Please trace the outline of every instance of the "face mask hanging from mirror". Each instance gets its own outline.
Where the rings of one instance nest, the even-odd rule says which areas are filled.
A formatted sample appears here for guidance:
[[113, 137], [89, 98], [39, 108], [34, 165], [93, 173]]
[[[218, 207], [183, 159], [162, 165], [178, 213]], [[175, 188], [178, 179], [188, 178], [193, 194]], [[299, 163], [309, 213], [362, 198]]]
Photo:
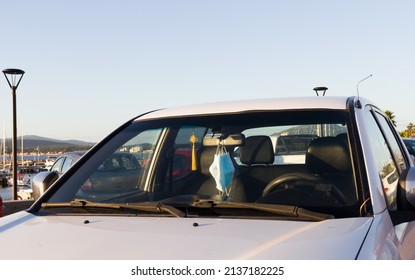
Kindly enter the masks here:
[[219, 191], [219, 195], [229, 195], [231, 187], [231, 183], [234, 176], [235, 170], [230, 154], [226, 150], [225, 146], [219, 145], [215, 154], [213, 162], [210, 167], [209, 170], [216, 182], [216, 187]]

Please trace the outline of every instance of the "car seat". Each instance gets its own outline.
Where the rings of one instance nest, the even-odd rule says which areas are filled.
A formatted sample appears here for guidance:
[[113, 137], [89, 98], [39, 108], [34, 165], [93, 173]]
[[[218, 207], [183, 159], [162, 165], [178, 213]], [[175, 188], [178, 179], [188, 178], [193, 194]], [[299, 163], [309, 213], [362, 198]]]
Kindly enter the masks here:
[[303, 206], [328, 206], [351, 205], [356, 197], [356, 191], [353, 178], [352, 167], [349, 150], [344, 141], [339, 137], [322, 137], [313, 140], [307, 149], [305, 163], [307, 171], [295, 172], [284, 174], [272, 180], [265, 188], [263, 192], [262, 197], [258, 202], [296, 205]]
[[274, 161], [274, 155], [273, 146], [270, 137], [263, 135], [252, 136], [246, 137], [244, 145], [240, 147], [240, 160], [243, 165], [241, 168], [241, 174], [240, 176], [246, 187], [247, 199], [248, 201], [252, 202], [261, 197], [262, 192], [268, 182], [276, 176], [275, 169], [271, 165]]

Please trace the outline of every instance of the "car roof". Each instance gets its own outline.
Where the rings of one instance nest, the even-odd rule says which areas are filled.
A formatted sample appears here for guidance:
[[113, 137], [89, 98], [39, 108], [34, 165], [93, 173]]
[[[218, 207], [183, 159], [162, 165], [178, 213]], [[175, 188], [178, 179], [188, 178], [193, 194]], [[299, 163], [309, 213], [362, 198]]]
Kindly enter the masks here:
[[[265, 111], [307, 109], [326, 109], [347, 110], [347, 100], [355, 97], [351, 96], [309, 96], [307, 97], [284, 97], [278, 98], [258, 99], [218, 102], [214, 103], [198, 104], [184, 106], [157, 110], [150, 112], [139, 117], [135, 120], [142, 120], [162, 118], [172, 117], [205, 115], [210, 114], [215, 114], [232, 113], [248, 111]], [[359, 98], [362, 104], [369, 102], [363, 98]]]
[[59, 156], [59, 157], [68, 156], [72, 156], [72, 157], [77, 159], [83, 155], [88, 151], [85, 150], [81, 150], [83, 151], [75, 151], [67, 152]]

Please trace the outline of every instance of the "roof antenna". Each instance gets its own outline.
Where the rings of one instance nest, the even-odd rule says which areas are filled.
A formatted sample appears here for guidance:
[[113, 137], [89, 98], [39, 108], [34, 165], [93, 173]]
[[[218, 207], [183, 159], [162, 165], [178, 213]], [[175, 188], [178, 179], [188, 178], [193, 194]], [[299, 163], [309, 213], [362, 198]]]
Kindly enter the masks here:
[[319, 94], [319, 92], [322, 92], [322, 96], [325, 96], [326, 90], [329, 88], [325, 87], [315, 87], [313, 90], [315, 91], [317, 96], [321, 96]]
[[361, 80], [357, 83], [357, 94], [358, 100], [357, 98], [356, 106], [357, 108], [361, 108], [362, 107], [359, 98], [360, 100], [359, 89], [359, 84], [364, 81], [373, 76], [371, 75], [373, 74], [370, 75], [367, 77]]

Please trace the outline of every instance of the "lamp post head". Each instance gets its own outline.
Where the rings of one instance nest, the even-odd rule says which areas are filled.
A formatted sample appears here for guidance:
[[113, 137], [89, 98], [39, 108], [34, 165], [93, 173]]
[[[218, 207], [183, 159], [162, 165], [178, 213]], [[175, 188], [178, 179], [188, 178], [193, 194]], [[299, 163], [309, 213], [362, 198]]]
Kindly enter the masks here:
[[[1, 72], [3, 72], [10, 87], [11, 88], [16, 90], [25, 72], [24, 71], [19, 69], [9, 68], [10, 69], [5, 69]], [[9, 74], [10, 78], [9, 80], [8, 76]]]

